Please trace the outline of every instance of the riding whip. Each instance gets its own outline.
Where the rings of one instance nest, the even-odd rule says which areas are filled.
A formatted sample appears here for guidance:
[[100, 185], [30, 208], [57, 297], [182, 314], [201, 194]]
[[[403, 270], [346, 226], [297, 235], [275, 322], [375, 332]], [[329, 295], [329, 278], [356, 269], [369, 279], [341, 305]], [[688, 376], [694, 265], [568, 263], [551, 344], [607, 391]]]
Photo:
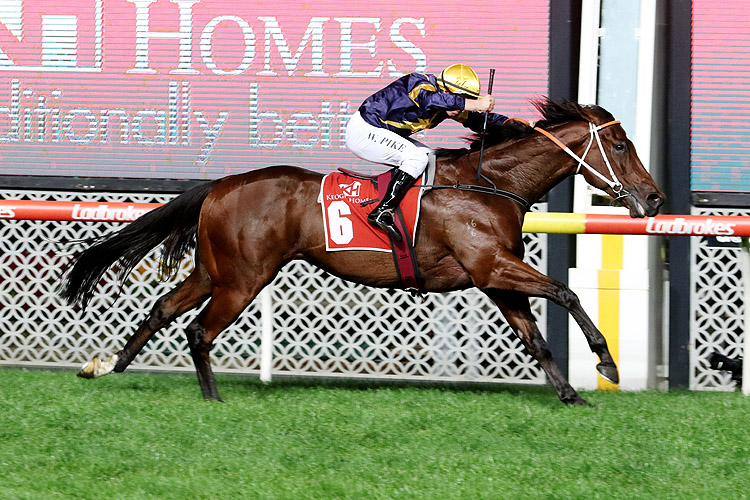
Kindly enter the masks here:
[[[489, 111], [486, 111], [485, 113], [483, 126], [478, 167], [477, 171], [477, 175], [476, 179], [478, 180], [482, 177], [481, 172], [484, 145], [487, 126]], [[493, 83], [494, 79], [495, 69], [490, 69], [488, 89], [488, 95], [491, 95], [492, 91]]]

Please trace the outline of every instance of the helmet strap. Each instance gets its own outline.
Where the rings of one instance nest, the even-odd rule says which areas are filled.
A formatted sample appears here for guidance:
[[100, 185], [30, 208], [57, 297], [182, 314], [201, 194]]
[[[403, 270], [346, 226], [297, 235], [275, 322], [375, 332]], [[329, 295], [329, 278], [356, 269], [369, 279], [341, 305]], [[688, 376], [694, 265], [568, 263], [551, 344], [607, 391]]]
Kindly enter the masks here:
[[454, 83], [446, 81], [444, 77], [444, 70], [440, 76], [440, 81], [442, 82], [442, 86], [449, 92], [453, 93], [451, 88], [455, 88], [464, 92], [470, 98], [475, 99], [480, 96], [472, 91]]

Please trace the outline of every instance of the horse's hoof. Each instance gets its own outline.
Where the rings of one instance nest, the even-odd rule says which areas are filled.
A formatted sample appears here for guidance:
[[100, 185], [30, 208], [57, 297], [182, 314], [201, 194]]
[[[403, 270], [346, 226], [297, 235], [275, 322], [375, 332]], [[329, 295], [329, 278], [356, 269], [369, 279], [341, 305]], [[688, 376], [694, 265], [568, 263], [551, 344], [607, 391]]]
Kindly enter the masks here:
[[599, 373], [604, 379], [613, 384], [619, 384], [619, 374], [616, 365], [613, 363], [606, 363], [600, 362], [596, 367]]
[[99, 358], [95, 358], [82, 366], [77, 375], [78, 377], [92, 379], [111, 373], [114, 369], [117, 359], [117, 355], [113, 355], [105, 361], [101, 361]]

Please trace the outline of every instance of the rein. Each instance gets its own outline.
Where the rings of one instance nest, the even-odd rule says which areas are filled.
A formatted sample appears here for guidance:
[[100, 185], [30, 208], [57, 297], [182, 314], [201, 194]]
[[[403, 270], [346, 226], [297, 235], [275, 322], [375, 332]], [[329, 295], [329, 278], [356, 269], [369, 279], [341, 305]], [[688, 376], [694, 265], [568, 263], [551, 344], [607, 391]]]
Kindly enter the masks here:
[[455, 189], [463, 191], [479, 192], [480, 193], [496, 195], [510, 199], [520, 204], [527, 212], [531, 207], [531, 203], [530, 203], [522, 197], [514, 193], [498, 189], [493, 184], [492, 188], [484, 186], [457, 183], [453, 185], [425, 185], [413, 186], [416, 187], [423, 187], [429, 190], [438, 189]]

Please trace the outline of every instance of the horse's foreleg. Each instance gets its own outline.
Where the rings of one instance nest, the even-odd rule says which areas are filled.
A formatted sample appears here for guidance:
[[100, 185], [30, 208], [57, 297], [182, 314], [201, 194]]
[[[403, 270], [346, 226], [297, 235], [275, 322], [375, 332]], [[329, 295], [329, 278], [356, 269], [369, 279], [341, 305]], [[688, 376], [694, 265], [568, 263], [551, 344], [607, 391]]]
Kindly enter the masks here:
[[560, 400], [565, 404], [580, 405], [587, 404], [585, 400], [577, 393], [564, 376], [554, 360], [546, 342], [539, 330], [531, 311], [528, 298], [518, 293], [494, 291], [486, 291], [487, 295], [496, 303], [511, 327], [523, 342], [528, 351], [538, 362], [547, 375], [548, 379], [556, 391]]
[[211, 293], [211, 284], [204, 272], [198, 268], [189, 277], [174, 289], [157, 300], [146, 318], [135, 333], [128, 340], [122, 350], [104, 360], [95, 358], [84, 365], [77, 374], [80, 378], [96, 378], [114, 372], [121, 372], [125, 370], [148, 341], [157, 331], [167, 325], [177, 317], [196, 306], [206, 298]]
[[484, 289], [495, 289], [519, 292], [524, 295], [546, 298], [567, 309], [581, 329], [588, 342], [590, 349], [599, 357], [600, 361], [596, 367], [603, 378], [615, 384], [619, 383], [619, 377], [616, 365], [609, 351], [606, 340], [582, 307], [576, 294], [564, 284], [548, 277], [514, 256], [509, 256], [502, 264], [496, 267], [497, 271], [489, 274], [480, 274], [480, 279], [474, 281], [478, 287]]
[[561, 289], [558, 291], [557, 298], [552, 300], [566, 308], [579, 326], [587, 341], [592, 352], [598, 356], [600, 361], [596, 366], [597, 370], [602, 377], [613, 384], [619, 384], [619, 373], [615, 362], [611, 355], [605, 338], [582, 307], [578, 297], [575, 293], [566, 286], [560, 283]]

